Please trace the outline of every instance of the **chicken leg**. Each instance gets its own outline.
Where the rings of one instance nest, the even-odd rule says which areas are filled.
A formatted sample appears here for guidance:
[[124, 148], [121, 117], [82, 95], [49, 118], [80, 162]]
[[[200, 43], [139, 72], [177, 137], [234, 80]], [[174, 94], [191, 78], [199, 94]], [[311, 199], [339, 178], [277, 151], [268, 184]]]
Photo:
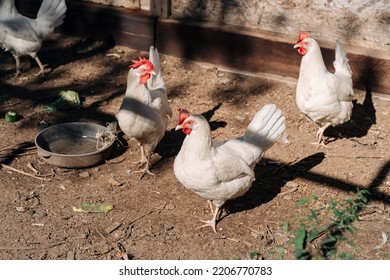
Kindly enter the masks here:
[[201, 220], [200, 221], [204, 223], [204, 225], [197, 227], [196, 230], [201, 228], [209, 226], [212, 227], [213, 231], [216, 233], [217, 233], [216, 228], [216, 222], [218, 217], [220, 213], [221, 207], [216, 205], [215, 212], [212, 207], [211, 202], [212, 201], [208, 200], [211, 212], [213, 214], [213, 218], [210, 220], [209, 221]]
[[[20, 67], [20, 58], [17, 54], [13, 55], [15, 59], [16, 65], [16, 71], [14, 76], [15, 78], [17, 77], [21, 74]], [[37, 63], [40, 69], [40, 71], [35, 75], [38, 76], [40, 75], [44, 76], [44, 65], [43, 65], [38, 57], [39, 56], [34, 56], [36, 57], [33, 57]]]
[[35, 56], [34, 58], [38, 65], [40, 69], [40, 71], [35, 75], [37, 76], [41, 75], [44, 76], [44, 65], [43, 65], [38, 57], [39, 56]]
[[21, 74], [20, 67], [20, 59], [18, 55], [14, 54], [13, 55], [15, 59], [16, 65], [16, 71], [14, 76], [15, 78], [19, 76]]
[[[132, 173], [142, 173], [139, 179], [140, 181], [146, 173], [150, 175], [154, 176], [156, 175], [149, 170], [149, 164], [150, 154], [148, 151], [148, 155], [145, 155], [145, 152], [142, 144], [138, 142], [137, 142], [140, 148], [141, 152], [141, 160], [133, 163], [140, 163], [139, 167], [137, 168], [141, 170], [132, 171]], [[143, 165], [144, 167], [145, 168], [140, 169]]]
[[330, 126], [333, 124], [329, 122], [327, 123], [318, 129], [317, 133], [316, 134], [317, 142], [314, 142], [313, 144], [325, 146], [325, 144], [322, 138], [323, 138], [324, 131]]

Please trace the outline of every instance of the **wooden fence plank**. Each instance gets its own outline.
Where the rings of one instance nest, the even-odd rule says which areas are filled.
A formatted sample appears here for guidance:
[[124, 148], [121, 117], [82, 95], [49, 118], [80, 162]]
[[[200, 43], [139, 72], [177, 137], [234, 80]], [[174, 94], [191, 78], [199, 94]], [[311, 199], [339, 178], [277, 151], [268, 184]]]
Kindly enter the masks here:
[[[246, 71], [267, 73], [298, 78], [301, 57], [293, 47], [296, 40], [284, 41], [276, 34], [263, 37], [251, 32], [241, 32], [237, 29], [219, 27], [215, 28], [203, 23], [186, 23], [173, 20], [159, 20], [157, 26], [157, 42], [160, 52], [170, 55], [221, 65]], [[390, 60], [379, 57], [373, 57], [357, 53], [347, 53], [353, 73], [354, 88], [365, 90], [367, 87], [376, 92], [390, 94]], [[324, 60], [329, 70], [333, 72], [334, 49], [328, 48], [322, 48]]]

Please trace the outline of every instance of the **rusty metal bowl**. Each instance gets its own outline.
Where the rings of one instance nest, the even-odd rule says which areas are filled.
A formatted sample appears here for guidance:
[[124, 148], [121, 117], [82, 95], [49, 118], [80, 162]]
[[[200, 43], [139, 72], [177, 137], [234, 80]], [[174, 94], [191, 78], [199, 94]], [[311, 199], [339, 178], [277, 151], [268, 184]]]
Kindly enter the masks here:
[[38, 150], [38, 154], [43, 160], [52, 165], [65, 168], [83, 168], [97, 165], [105, 161], [111, 153], [116, 134], [111, 128], [92, 123], [78, 122], [71, 122], [69, 123], [58, 124], [44, 129], [38, 133], [35, 139], [35, 144]]

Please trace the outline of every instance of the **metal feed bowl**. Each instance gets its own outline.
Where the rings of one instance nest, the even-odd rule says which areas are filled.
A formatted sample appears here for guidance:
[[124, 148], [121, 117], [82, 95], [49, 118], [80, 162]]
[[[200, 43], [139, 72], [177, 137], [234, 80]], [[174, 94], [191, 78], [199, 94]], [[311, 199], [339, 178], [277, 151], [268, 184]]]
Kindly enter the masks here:
[[115, 139], [115, 132], [107, 127], [91, 123], [77, 122], [58, 124], [44, 129], [38, 133], [35, 139], [35, 144], [38, 151], [38, 155], [44, 159], [48, 163], [55, 166], [66, 168], [81, 168], [93, 166], [102, 163], [110, 155]]

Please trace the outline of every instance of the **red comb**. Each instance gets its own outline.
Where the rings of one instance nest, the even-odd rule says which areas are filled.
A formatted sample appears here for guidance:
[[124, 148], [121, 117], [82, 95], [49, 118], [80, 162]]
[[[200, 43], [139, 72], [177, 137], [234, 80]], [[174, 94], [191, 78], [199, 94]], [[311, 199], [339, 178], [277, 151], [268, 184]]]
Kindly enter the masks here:
[[190, 114], [186, 109], [182, 109], [180, 108], [178, 109], [179, 115], [179, 124], [181, 124], [185, 121], [184, 120], [188, 118]]
[[154, 67], [152, 63], [148, 60], [144, 58], [139, 57], [139, 58], [138, 62], [137, 60], [132, 60], [133, 64], [128, 67], [131, 68], [136, 69], [142, 65], [144, 65], [148, 67], [150, 71], [153, 71], [154, 69]]
[[309, 37], [310, 37], [311, 33], [310, 35], [310, 32], [306, 31], [301, 31], [299, 34], [299, 38], [297, 42], [300, 42], [305, 39]]

